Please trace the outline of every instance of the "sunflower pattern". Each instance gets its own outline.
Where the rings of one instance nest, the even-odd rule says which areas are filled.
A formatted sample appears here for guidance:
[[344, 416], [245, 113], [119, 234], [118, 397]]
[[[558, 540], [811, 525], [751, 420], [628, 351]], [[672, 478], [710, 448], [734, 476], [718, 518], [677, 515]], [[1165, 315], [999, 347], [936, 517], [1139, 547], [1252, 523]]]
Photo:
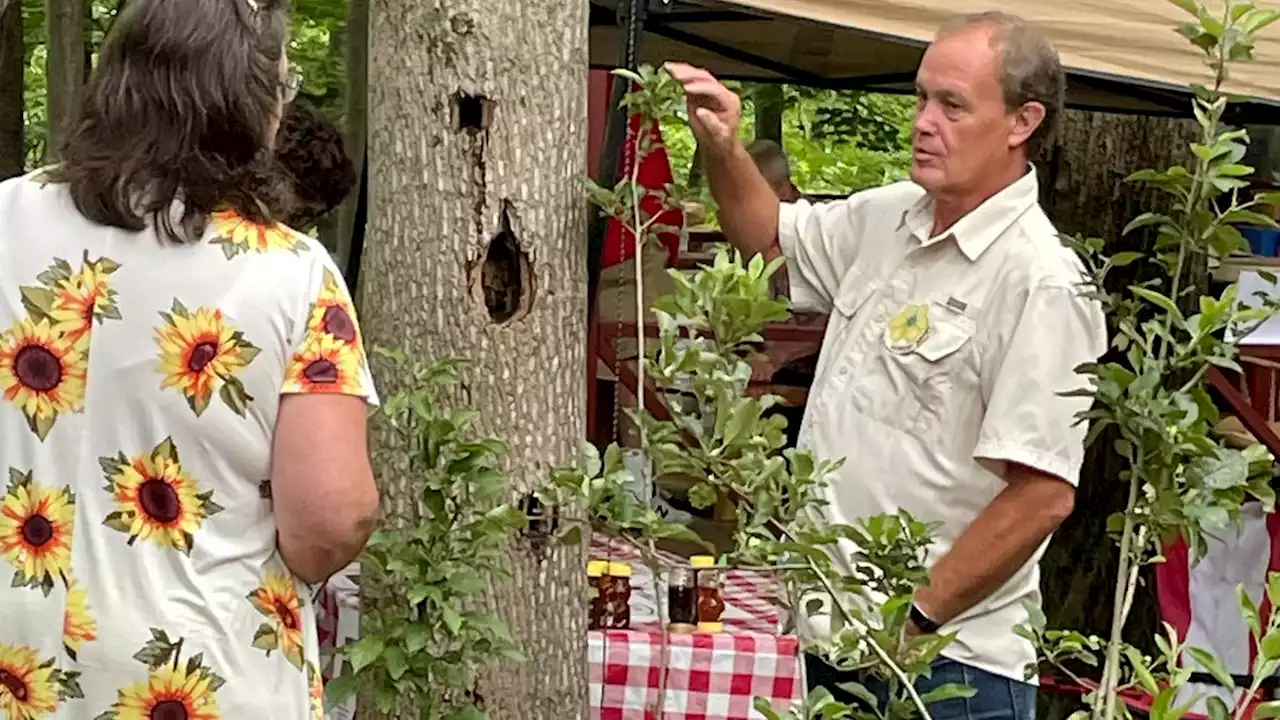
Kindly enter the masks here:
[[72, 660], [76, 660], [82, 645], [86, 642], [96, 640], [96, 623], [89, 611], [87, 590], [79, 586], [73, 578], [68, 578], [67, 587], [67, 595], [64, 609], [63, 638], [63, 648]]
[[59, 703], [69, 699], [83, 699], [78, 672], [62, 670], [56, 667], [56, 659], [41, 659], [35, 650], [28, 647], [0, 642], [0, 711], [4, 711], [8, 720], [37, 720], [54, 716]]
[[36, 278], [40, 285], [19, 287], [26, 317], [16, 319], [10, 329], [0, 334], [0, 393], [26, 416], [29, 428], [43, 441], [52, 429], [59, 414], [81, 412], [84, 402], [89, 334], [95, 322], [120, 318], [115, 291], [110, 287], [109, 276], [120, 268], [119, 264], [107, 258], [91, 260], [86, 250], [78, 272], [67, 260], [59, 258]]
[[85, 349], [64, 335], [57, 334], [48, 319], [35, 320], [28, 317], [17, 321], [11, 329], [0, 335], [0, 393], [25, 415], [29, 427], [43, 442], [52, 429], [60, 413], [78, 413], [83, 409], [87, 368]]
[[308, 662], [306, 667], [308, 683], [311, 720], [324, 720], [324, 688], [321, 673], [314, 662]]
[[102, 525], [129, 535], [129, 546], [139, 540], [150, 541], [161, 547], [175, 549], [189, 555], [194, 545], [194, 535], [206, 518], [224, 509], [212, 500], [213, 491], [200, 492], [197, 482], [182, 469], [177, 449], [170, 438], [166, 438], [148, 454], [129, 458], [122, 452], [115, 457], [102, 457], [99, 462], [106, 476], [107, 488], [117, 508], [107, 516]]
[[165, 323], [155, 329], [155, 341], [159, 349], [160, 361], [156, 369], [165, 376], [161, 388], [176, 387], [184, 396], [193, 412], [199, 417], [206, 410], [216, 389], [223, 401], [235, 412], [243, 417], [252, 398], [235, 374], [249, 365], [261, 351], [227, 322], [221, 310], [205, 307], [189, 310], [175, 298], [171, 312], [160, 313]]
[[297, 254], [308, 250], [309, 246], [286, 227], [277, 223], [264, 225], [244, 218], [233, 211], [214, 212], [210, 224], [214, 237], [210, 243], [220, 246], [227, 260], [233, 259], [241, 253], [265, 253], [282, 250]]
[[56, 577], [66, 582], [70, 569], [72, 537], [75, 514], [75, 499], [69, 487], [58, 489], [33, 483], [32, 473], [10, 468], [8, 485], [0, 507], [0, 553], [14, 570], [12, 586], [38, 588], [47, 597], [53, 589]]
[[930, 328], [929, 309], [927, 305], [919, 304], [910, 304], [903, 307], [890, 319], [887, 329], [887, 338], [890, 349], [896, 352], [909, 352], [915, 349], [928, 333]]
[[256, 610], [266, 618], [256, 631], [252, 643], [253, 647], [263, 650], [269, 655], [278, 649], [296, 668], [303, 669], [303, 631], [302, 606], [293, 577], [286, 573], [268, 569], [259, 587], [246, 597]]
[[282, 393], [333, 393], [363, 396], [366, 392], [368, 369], [357, 318], [344, 283], [326, 268], [321, 289], [311, 308], [305, 335], [300, 347], [286, 367]]
[[117, 690], [117, 701], [95, 720], [221, 720], [216, 693], [225, 684], [224, 680], [204, 664], [202, 652], [190, 656], [184, 664], [181, 658], [185, 639], [172, 640], [164, 630], [151, 628], [152, 639], [132, 657], [148, 667], [147, 679]]
[[[265, 702], [270, 716], [324, 720], [323, 684], [312, 603], [277, 554], [265, 571], [257, 559], [273, 551], [268, 501], [253, 491], [261, 475], [248, 458], [269, 458], [276, 391], [349, 393], [377, 402], [354, 306], [341, 273], [314, 241], [281, 226], [255, 224], [230, 212], [211, 218], [203, 244], [187, 245], [157, 258], [151, 242], [100, 242], [90, 228], [60, 228], [52, 206], [29, 230], [41, 242], [17, 243], [0, 267], [0, 314], [0, 522], [0, 720], [48, 720], [70, 716], [107, 720], [213, 720], [254, 716]], [[228, 636], [197, 639], [146, 597], [180, 588], [208, 589], [199, 567], [224, 562], [246, 581], [231, 591], [243, 600], [206, 607]], [[255, 263], [281, 282], [235, 285]], [[84, 476], [74, 457], [98, 458], [101, 474]], [[131, 575], [147, 559], [145, 579]], [[225, 453], [240, 443], [247, 454]]]

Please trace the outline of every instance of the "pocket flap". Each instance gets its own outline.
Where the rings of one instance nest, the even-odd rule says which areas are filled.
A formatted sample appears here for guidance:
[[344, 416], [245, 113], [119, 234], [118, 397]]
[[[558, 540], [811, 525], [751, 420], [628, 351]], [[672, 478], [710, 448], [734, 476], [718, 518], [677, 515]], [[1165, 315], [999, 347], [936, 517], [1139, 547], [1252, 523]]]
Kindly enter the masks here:
[[936, 363], [960, 350], [972, 337], [973, 333], [972, 328], [950, 319], [938, 319], [931, 326], [927, 335], [915, 349], [915, 353], [930, 362]]

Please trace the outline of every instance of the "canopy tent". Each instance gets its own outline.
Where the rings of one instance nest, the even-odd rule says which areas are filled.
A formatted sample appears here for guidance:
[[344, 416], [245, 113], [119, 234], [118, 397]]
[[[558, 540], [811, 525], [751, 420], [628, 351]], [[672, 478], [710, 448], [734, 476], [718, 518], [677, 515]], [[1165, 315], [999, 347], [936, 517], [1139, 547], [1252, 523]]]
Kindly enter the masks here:
[[[909, 93], [922, 51], [942, 22], [959, 14], [996, 9], [1018, 14], [1044, 32], [1059, 51], [1069, 76], [1068, 105], [1079, 108], [1150, 114], [1188, 113], [1188, 85], [1210, 81], [1203, 57], [1173, 28], [1192, 18], [1166, 0], [837, 0], [649, 0], [644, 16], [644, 35], [638, 49], [638, 62], [655, 64], [674, 59], [705, 67], [723, 78]], [[1280, 109], [1280, 32], [1263, 32], [1257, 43], [1254, 62], [1233, 66], [1229, 90], [1259, 98], [1236, 108], [1251, 123], [1276, 124]], [[627, 33], [617, 18], [625, 14], [629, 0], [592, 0], [591, 64], [598, 68], [618, 66]]]

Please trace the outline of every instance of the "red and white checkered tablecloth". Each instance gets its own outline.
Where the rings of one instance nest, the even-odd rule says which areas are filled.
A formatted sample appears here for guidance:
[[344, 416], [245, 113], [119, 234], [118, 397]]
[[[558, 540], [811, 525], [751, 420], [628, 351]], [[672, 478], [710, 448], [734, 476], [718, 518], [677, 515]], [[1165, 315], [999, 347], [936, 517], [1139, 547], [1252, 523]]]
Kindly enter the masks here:
[[[672, 720], [744, 720], [764, 717], [753, 709], [755, 697], [767, 698], [776, 710], [782, 711], [801, 699], [801, 689], [797, 638], [753, 633], [700, 633], [689, 635], [668, 635], [668, 656], [663, 717]], [[589, 632], [588, 648], [591, 717], [595, 720], [647, 720], [655, 718], [662, 672], [662, 633], [618, 630]]]

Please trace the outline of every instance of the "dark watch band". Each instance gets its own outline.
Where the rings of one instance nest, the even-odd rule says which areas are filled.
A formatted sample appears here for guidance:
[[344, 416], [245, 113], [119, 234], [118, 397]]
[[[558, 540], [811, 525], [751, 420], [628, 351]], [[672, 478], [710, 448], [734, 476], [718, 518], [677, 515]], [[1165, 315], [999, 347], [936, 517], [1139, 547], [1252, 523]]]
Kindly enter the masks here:
[[910, 608], [909, 619], [919, 630], [926, 634], [935, 634], [941, 627], [941, 625], [929, 617], [913, 602]]

